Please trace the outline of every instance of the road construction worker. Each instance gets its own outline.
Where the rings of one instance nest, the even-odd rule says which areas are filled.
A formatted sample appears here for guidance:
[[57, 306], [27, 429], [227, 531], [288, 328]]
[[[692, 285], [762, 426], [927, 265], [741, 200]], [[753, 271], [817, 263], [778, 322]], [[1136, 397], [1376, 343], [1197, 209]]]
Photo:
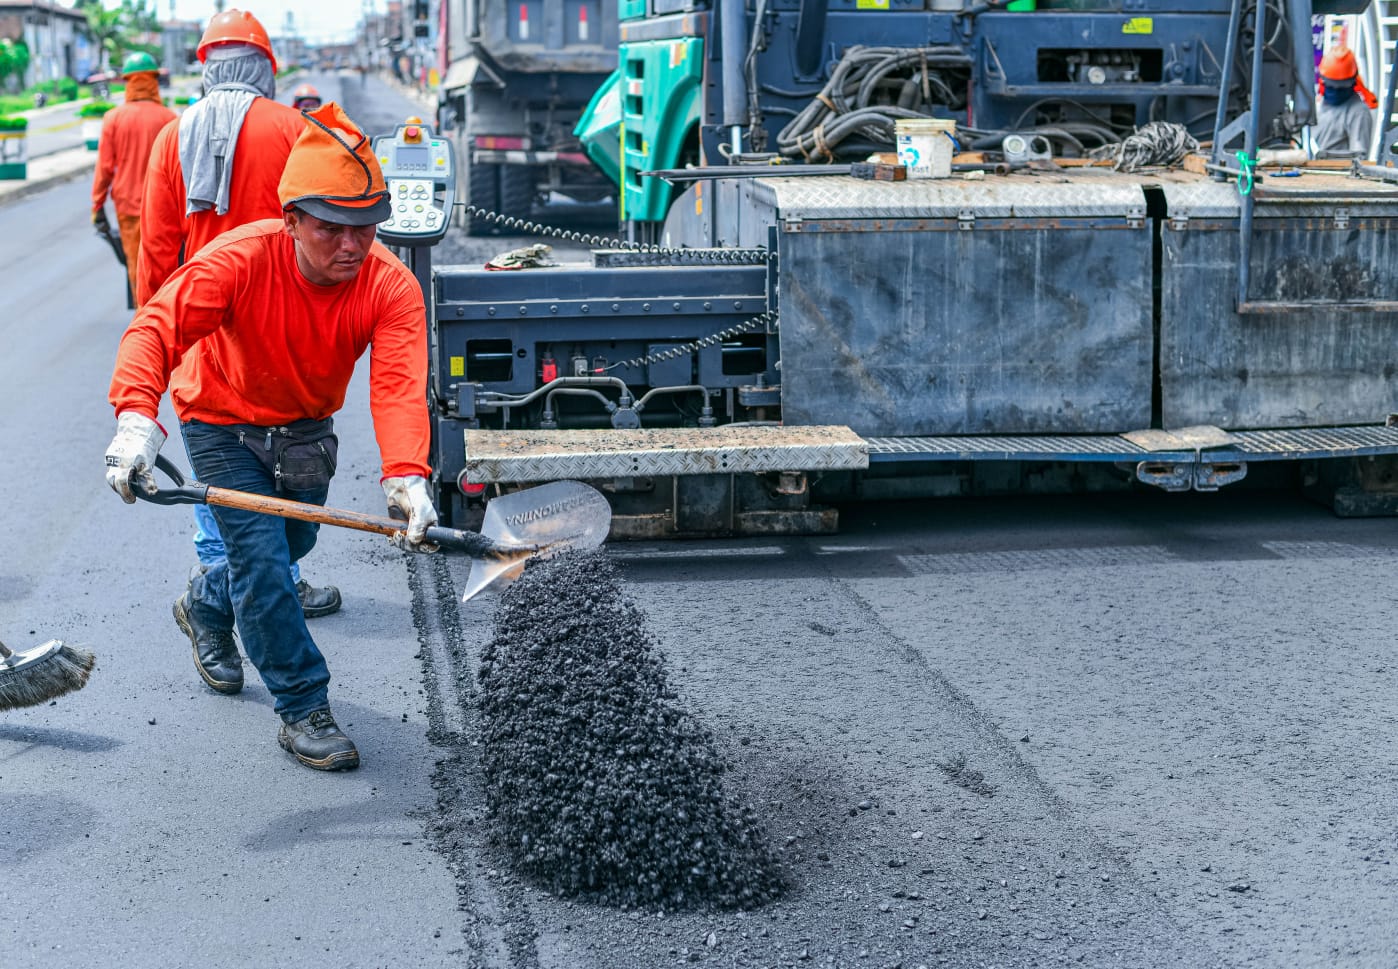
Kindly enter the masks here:
[[[251, 13], [230, 8], [211, 18], [196, 50], [203, 67], [204, 97], [160, 132], [152, 149], [141, 214], [143, 233], [135, 294], [138, 306], [149, 300], [180, 265], [221, 233], [248, 222], [280, 216], [277, 188], [289, 151], [305, 125], [302, 113], [275, 100], [275, 58], [266, 30]], [[214, 517], [205, 506], [196, 506], [194, 542], [199, 563], [190, 581], [198, 581], [200, 571], [224, 561], [226, 552]], [[338, 611], [343, 601], [335, 586], [317, 587], [301, 579], [299, 565], [293, 572], [307, 617], [324, 616]]]
[[295, 109], [303, 111], [314, 111], [322, 105], [322, 99], [317, 89], [309, 83], [302, 83], [292, 94], [292, 105]]
[[121, 72], [125, 85], [124, 103], [106, 113], [103, 120], [92, 192], [92, 220], [102, 234], [111, 233], [104, 206], [109, 194], [112, 198], [132, 293], [136, 293], [136, 276], [140, 245], [140, 222], [143, 190], [153, 143], [161, 129], [177, 116], [162, 103], [158, 82], [158, 65], [148, 53], [136, 52], [125, 58]]
[[[168, 386], [194, 471], [208, 485], [319, 504], [325, 503], [337, 448], [330, 417], [341, 408], [356, 360], [368, 350], [371, 362], [370, 399], [388, 508], [404, 517], [403, 547], [422, 551], [426, 529], [438, 519], [427, 487], [430, 429], [426, 401], [426, 317], [422, 292], [412, 273], [373, 237], [392, 209], [379, 164], [364, 133], [332, 101], [310, 115], [278, 185], [283, 218], [257, 221], [223, 234], [190, 259], [136, 314], [121, 340], [109, 396], [117, 415], [117, 433], [105, 456], [108, 483], [129, 503], [135, 489], [154, 487], [148, 473], [167, 434], [156, 421], [161, 398]], [[174, 603], [175, 615], [192, 642], [199, 674], [216, 692], [233, 694], [244, 685], [234, 626], [283, 719], [278, 742], [306, 766], [324, 770], [351, 769], [360, 763], [354, 743], [339, 729], [329, 709], [327, 664], [308, 631], [287, 566], [315, 545], [317, 525], [222, 507], [214, 509], [230, 554]]]
[[1377, 98], [1364, 85], [1353, 53], [1346, 47], [1336, 47], [1325, 53], [1319, 67], [1321, 101], [1317, 109], [1318, 121], [1314, 134], [1316, 152], [1320, 155], [1366, 157], [1369, 153], [1373, 128], [1372, 110], [1377, 107]]

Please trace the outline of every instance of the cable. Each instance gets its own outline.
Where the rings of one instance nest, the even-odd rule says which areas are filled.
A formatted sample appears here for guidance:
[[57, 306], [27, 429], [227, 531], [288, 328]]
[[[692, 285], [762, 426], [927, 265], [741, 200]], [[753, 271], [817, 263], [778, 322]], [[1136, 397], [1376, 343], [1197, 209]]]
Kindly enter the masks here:
[[[806, 160], [835, 159], [842, 141], [857, 137], [883, 146], [893, 145], [895, 120], [931, 117], [937, 108], [959, 111], [966, 105], [964, 92], [973, 62], [960, 47], [934, 46], [911, 48], [853, 46], [846, 51], [832, 71], [826, 85], [777, 135], [777, 151], [786, 158]], [[795, 96], [795, 92], [782, 92], [782, 96]]]

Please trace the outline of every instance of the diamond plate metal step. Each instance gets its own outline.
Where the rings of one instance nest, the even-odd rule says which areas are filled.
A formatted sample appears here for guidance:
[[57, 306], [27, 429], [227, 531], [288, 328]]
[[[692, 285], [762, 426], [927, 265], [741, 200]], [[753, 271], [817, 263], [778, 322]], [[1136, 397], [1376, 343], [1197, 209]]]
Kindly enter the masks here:
[[864, 440], [842, 425], [793, 427], [740, 425], [698, 429], [578, 430], [465, 430], [466, 479], [469, 483], [532, 482], [567, 479], [668, 476], [821, 470], [856, 470], [868, 467], [868, 449]]

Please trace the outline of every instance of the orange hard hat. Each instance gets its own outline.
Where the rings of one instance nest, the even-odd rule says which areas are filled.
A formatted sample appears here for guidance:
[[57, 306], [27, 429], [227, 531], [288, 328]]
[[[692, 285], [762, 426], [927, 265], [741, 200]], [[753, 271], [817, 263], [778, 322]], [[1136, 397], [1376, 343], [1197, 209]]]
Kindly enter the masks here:
[[209, 48], [219, 44], [228, 43], [248, 44], [261, 50], [271, 62], [274, 74], [277, 67], [269, 36], [259, 20], [249, 12], [231, 8], [211, 18], [197, 48], [197, 56], [201, 63], [206, 61]]
[[278, 188], [279, 199], [284, 210], [294, 207], [322, 220], [336, 224], [362, 226], [383, 222], [391, 213], [391, 203], [379, 163], [368, 137], [333, 101], [316, 110], [305, 113], [306, 127], [295, 143], [287, 159]]
[[319, 100], [321, 96], [316, 88], [312, 85], [308, 83], [303, 83], [294, 91], [292, 96], [293, 100], [298, 100], [304, 98], [313, 98]]
[[1358, 75], [1358, 67], [1353, 52], [1346, 47], [1336, 47], [1326, 52], [1319, 66], [1319, 74], [1323, 77], [1334, 81], [1353, 79]]

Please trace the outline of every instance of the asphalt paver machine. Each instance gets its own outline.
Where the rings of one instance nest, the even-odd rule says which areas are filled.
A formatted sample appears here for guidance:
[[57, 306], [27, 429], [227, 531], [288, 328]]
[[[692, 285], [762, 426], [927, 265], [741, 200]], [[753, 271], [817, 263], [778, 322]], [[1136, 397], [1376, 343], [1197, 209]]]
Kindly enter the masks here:
[[[1398, 267], [1387, 244], [1398, 232], [1398, 188], [1383, 161], [1311, 160], [1296, 148], [1315, 111], [1312, 17], [1350, 9], [1288, 0], [807, 0], [620, 0], [618, 67], [577, 127], [584, 146], [618, 183], [620, 238], [595, 240], [590, 262], [510, 272], [439, 266], [432, 274], [432, 399], [441, 506], [456, 517], [489, 496], [537, 482], [575, 477], [599, 484], [614, 505], [614, 537], [833, 531], [839, 501], [913, 496], [1153, 487], [1190, 492], [1282, 475], [1327, 496], [1343, 514], [1388, 513], [1398, 508], [1398, 429], [1388, 423], [1398, 389]], [[953, 120], [956, 155], [950, 177], [884, 181], [897, 120], [928, 117]], [[1182, 164], [1123, 166], [1120, 144], [1158, 121], [1189, 145]]]

